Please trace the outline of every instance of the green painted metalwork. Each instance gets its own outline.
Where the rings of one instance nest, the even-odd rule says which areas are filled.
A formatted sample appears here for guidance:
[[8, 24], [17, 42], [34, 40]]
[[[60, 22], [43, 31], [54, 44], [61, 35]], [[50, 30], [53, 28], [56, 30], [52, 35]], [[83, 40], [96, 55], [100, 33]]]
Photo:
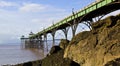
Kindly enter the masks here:
[[47, 32], [52, 30], [66, 23], [68, 23], [74, 19], [82, 16], [86, 14], [99, 8], [106, 5], [115, 1], [116, 0], [101, 0], [103, 1], [95, 2], [89, 5], [83, 9], [79, 11], [73, 15], [73, 14], [64, 19], [53, 25], [40, 32], [39, 32], [36, 34], [32, 36], [29, 37], [32, 38], [33, 38], [38, 35], [43, 35], [44, 33], [48, 33]]

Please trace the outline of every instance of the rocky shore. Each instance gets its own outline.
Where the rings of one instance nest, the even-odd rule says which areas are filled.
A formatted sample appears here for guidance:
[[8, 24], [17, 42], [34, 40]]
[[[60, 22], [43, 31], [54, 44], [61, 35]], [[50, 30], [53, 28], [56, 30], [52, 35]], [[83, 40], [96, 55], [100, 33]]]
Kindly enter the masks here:
[[27, 62], [22, 64], [14, 65], [10, 65], [13, 66], [120, 66], [120, 14], [115, 16], [110, 16], [98, 22], [93, 23], [92, 26], [92, 30], [90, 31], [85, 31], [78, 34], [74, 37], [73, 37], [71, 41], [70, 41], [63, 39], [61, 40], [60, 45], [61, 46], [56, 46], [52, 47], [50, 52], [44, 59], [35, 61]]

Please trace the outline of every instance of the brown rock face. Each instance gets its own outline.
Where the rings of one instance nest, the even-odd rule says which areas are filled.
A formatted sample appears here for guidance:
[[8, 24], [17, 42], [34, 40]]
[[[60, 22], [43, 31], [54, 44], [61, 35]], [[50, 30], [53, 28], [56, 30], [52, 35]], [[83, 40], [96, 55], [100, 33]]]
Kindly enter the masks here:
[[66, 58], [63, 58], [64, 52], [65, 47], [67, 47], [69, 41], [64, 39], [62, 39], [60, 43], [60, 46], [54, 46], [51, 48], [50, 55], [49, 55], [43, 59], [42, 60], [41, 66], [81, 66], [79, 64], [75, 62], [70, 59]]
[[106, 64], [104, 65], [107, 66], [120, 66], [120, 58], [117, 58], [117, 59], [110, 61]]
[[93, 24], [92, 27], [93, 29], [90, 31], [85, 31], [76, 35], [69, 44], [65, 50], [64, 54], [64, 58], [68, 58], [73, 60], [74, 61], [78, 63], [82, 66], [120, 66], [120, 58], [119, 60], [120, 56], [120, 15], [116, 15], [118, 16], [112, 16], [100, 21]]
[[50, 53], [49, 51], [50, 55], [56, 53], [62, 49], [58, 46], [53, 46], [50, 51]]
[[42, 60], [42, 62], [41, 66], [81, 66], [79, 64], [69, 59], [67, 59], [63, 58], [64, 52], [64, 50], [62, 48], [61, 50], [55, 53], [53, 53], [53, 54], [48, 56]]

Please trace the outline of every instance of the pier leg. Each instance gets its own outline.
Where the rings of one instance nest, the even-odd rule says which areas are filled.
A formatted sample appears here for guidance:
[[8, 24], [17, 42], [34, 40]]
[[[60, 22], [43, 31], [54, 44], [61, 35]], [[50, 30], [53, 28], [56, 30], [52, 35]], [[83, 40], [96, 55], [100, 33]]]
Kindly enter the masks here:
[[56, 30], [53, 30], [51, 34], [53, 39], [53, 43], [52, 46], [56, 45], [55, 44], [55, 36]]
[[40, 35], [39, 40], [39, 47], [37, 47], [42, 49], [42, 37]]
[[39, 49], [40, 39], [38, 36], [37, 40], [37, 44], [36, 48]]
[[[52, 46], [56, 45], [55, 44], [55, 35], [57, 28], [53, 29], [51, 34], [52, 36], [53, 42]], [[54, 27], [54, 22], [53, 25]]]
[[91, 28], [92, 24], [92, 21], [86, 21], [82, 23], [84, 24], [91, 30], [92, 30], [92, 26]]
[[21, 47], [22, 49], [26, 47], [24, 47], [25, 45], [25, 39], [23, 37], [21, 40]]
[[67, 41], [67, 34], [70, 27], [66, 27], [66, 28], [61, 30], [64, 32], [65, 38]]
[[33, 39], [31, 44], [32, 48], [35, 48], [36, 42], [36, 38]]
[[42, 35], [40, 35], [39, 38], [39, 49], [42, 50], [42, 53], [44, 57], [44, 44], [43, 40], [44, 42]]
[[28, 43], [28, 48], [33, 48], [33, 45], [32, 47], [33, 43], [33, 39], [30, 39]]
[[[72, 10], [73, 17], [71, 17], [71, 21], [74, 16], [74, 18], [73, 22], [74, 23], [70, 24], [72, 31], [73, 37], [74, 37], [78, 26], [79, 22], [78, 18], [76, 18], [75, 19], [75, 14]], [[78, 15], [76, 16], [78, 17]]]
[[99, 16], [94, 18], [94, 22], [100, 21], [105, 15], [106, 14]]
[[68, 23], [70, 26], [72, 30], [73, 38], [75, 35], [75, 33], [77, 29], [79, 22], [77, 19], [74, 19], [72, 24], [70, 23]]
[[79, 24], [73, 24], [75, 25], [71, 25], [72, 33], [74, 38], [78, 25]]
[[92, 19], [92, 18], [89, 20], [82, 23], [85, 24], [91, 31], [92, 29], [92, 23], [95, 21], [96, 22], [102, 19], [102, 17], [106, 16], [104, 15], [100, 16], [94, 18], [95, 20]]
[[47, 39], [47, 34], [45, 32], [44, 37], [44, 42], [46, 45], [46, 49], [48, 52], [48, 48]]
[[48, 47], [47, 38], [47, 34], [46, 36], [46, 49], [48, 52]]
[[37, 46], [38, 38], [35, 38], [34, 41], [34, 47], [36, 50]]

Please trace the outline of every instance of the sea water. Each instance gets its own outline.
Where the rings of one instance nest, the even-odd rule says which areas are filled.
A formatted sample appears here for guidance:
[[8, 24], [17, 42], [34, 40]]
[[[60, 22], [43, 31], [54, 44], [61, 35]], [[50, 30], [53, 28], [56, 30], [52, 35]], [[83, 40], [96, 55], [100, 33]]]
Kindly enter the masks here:
[[[26, 62], [32, 61], [39, 60], [45, 57], [45, 53], [46, 51], [45, 50], [37, 49], [29, 49], [21, 48], [21, 45], [20, 44], [12, 45], [2, 45], [4, 44], [0, 45], [0, 65], [2, 66], [3, 65], [7, 65], [8, 64], [13, 65]], [[48, 47], [49, 51], [52, 46], [52, 41], [48, 41], [48, 45], [49, 49]], [[59, 41], [56, 41], [56, 45], [58, 45]]]

